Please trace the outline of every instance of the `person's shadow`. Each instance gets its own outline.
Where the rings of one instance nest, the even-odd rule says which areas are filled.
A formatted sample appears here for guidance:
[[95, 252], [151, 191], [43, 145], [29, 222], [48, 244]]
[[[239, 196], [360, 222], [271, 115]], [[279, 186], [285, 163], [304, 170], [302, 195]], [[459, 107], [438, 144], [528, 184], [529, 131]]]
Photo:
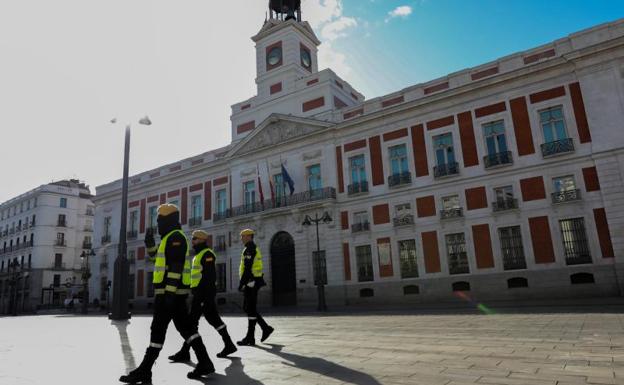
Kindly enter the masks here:
[[290, 362], [282, 362], [287, 365], [319, 374], [344, 382], [359, 385], [382, 385], [373, 376], [326, 360], [318, 357], [308, 357], [282, 351], [284, 345], [272, 344], [265, 344], [272, 348], [267, 348], [256, 344], [256, 347]]
[[119, 334], [122, 353], [124, 359], [124, 363], [128, 372], [135, 369], [136, 365], [134, 357], [128, 336], [127, 331], [127, 327], [130, 321], [126, 320], [122, 321], [111, 321], [111, 324], [117, 328]]
[[[225, 375], [221, 375], [216, 373], [208, 375], [200, 379], [196, 379], [194, 380], [205, 384], [242, 385], [263, 385], [263, 383], [248, 376], [244, 371], [244, 366], [240, 357], [227, 357], [231, 362], [229, 366], [225, 368]], [[194, 368], [197, 364], [190, 362], [186, 362], [187, 365]]]

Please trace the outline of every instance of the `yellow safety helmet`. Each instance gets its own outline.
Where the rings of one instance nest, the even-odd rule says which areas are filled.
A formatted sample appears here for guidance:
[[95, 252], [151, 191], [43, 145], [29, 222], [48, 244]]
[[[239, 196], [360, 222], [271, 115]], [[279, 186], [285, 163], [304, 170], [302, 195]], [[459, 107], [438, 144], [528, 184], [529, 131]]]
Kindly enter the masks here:
[[240, 234], [241, 236], [246, 235], [253, 235], [255, 234], [254, 230], [250, 229], [245, 229], [240, 232]]
[[194, 238], [205, 241], [206, 240], [208, 240], [209, 236], [209, 235], [206, 231], [202, 230], [196, 230], [192, 232], [192, 238]]
[[167, 203], [168, 204], [163, 204], [158, 207], [157, 212], [159, 216], [166, 216], [179, 212], [179, 210], [177, 206], [176, 205]]

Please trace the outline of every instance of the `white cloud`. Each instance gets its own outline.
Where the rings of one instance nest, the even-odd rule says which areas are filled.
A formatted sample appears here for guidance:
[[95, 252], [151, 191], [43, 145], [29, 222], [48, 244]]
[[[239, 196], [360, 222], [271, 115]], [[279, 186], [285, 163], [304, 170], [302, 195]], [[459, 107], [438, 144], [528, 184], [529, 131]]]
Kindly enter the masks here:
[[400, 17], [402, 18], [406, 18], [410, 15], [411, 15], [413, 10], [411, 6], [403, 5], [405, 6], [399, 6], [393, 10], [388, 13], [388, 17], [384, 20], [387, 22], [394, 18]]
[[346, 30], [352, 27], [357, 26], [357, 21], [353, 18], [341, 16], [341, 17], [334, 21], [325, 24], [321, 30], [321, 36], [324, 40], [328, 40], [330, 41], [335, 40], [340, 37], [343, 37], [347, 35]]

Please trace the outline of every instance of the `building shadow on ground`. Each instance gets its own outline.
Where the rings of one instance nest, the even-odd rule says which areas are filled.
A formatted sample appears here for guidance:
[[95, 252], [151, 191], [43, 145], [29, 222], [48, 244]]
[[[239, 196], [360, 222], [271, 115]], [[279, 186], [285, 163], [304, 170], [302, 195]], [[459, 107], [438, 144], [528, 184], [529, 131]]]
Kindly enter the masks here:
[[366, 373], [362, 372], [340, 365], [319, 357], [311, 357], [303, 356], [292, 353], [287, 353], [283, 351], [284, 345], [272, 344], [267, 344], [270, 348], [258, 345], [256, 347], [267, 352], [275, 355], [290, 362], [284, 362], [284, 364], [304, 370], [319, 374], [343, 382], [358, 385], [382, 385], [374, 377]]
[[115, 326], [118, 331], [120, 339], [120, 344], [127, 373], [128, 372], [136, 368], [136, 364], [133, 353], [128, 336], [127, 331], [127, 327], [130, 322], [131, 321], [125, 320], [121, 321], [111, 321], [111, 325]]

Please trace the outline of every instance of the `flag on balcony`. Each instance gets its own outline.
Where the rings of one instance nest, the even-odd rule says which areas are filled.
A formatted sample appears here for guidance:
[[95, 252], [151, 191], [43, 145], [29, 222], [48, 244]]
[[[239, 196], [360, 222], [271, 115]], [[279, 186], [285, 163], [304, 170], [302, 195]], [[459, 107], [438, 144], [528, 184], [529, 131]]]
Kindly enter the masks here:
[[260, 177], [258, 163], [257, 165], [257, 175], [259, 194], [260, 202], [263, 207], [264, 205], [264, 197], [261, 179]]
[[275, 206], [275, 192], [273, 184], [269, 167], [268, 160], [266, 163], [267, 173], [269, 181], [269, 186], [270, 188], [271, 200], [274, 208]]
[[283, 181], [288, 185], [290, 191], [290, 195], [293, 195], [294, 191], [294, 182], [287, 171], [283, 164], [281, 165], [282, 177]]

